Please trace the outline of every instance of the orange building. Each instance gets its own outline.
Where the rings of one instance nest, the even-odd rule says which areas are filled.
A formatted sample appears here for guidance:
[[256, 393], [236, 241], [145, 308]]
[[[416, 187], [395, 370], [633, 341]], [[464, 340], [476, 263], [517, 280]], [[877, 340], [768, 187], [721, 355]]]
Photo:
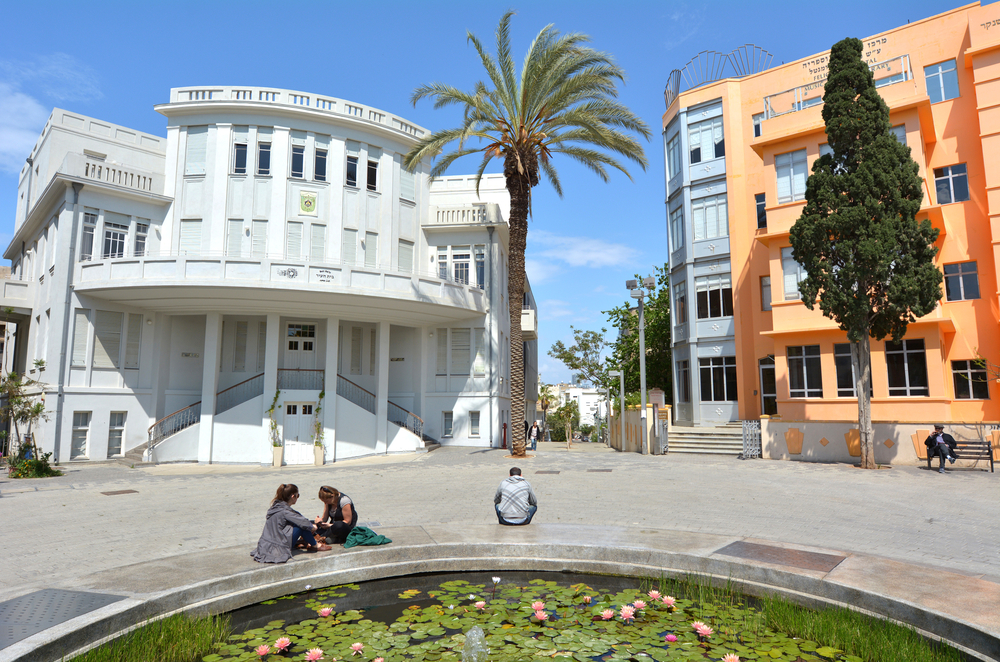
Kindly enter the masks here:
[[[667, 214], [674, 321], [675, 416], [677, 424], [703, 426], [775, 413], [789, 420], [857, 421], [857, 403], [846, 334], [820, 312], [803, 306], [796, 287], [802, 271], [792, 259], [788, 232], [803, 210], [806, 179], [827, 141], [821, 111], [829, 51], [769, 69], [767, 52], [746, 46], [727, 54], [705, 52], [669, 77], [663, 121], [667, 171]], [[1000, 3], [980, 7], [978, 2], [865, 39], [863, 55], [890, 110], [894, 134], [908, 145], [924, 179], [924, 198], [918, 219], [929, 219], [939, 231], [937, 263], [944, 273], [944, 295], [935, 311], [911, 324], [901, 343], [872, 341], [873, 420], [907, 422], [1000, 420], [999, 385], [973, 361], [979, 355], [1000, 364], [997, 285], [1000, 248]]]

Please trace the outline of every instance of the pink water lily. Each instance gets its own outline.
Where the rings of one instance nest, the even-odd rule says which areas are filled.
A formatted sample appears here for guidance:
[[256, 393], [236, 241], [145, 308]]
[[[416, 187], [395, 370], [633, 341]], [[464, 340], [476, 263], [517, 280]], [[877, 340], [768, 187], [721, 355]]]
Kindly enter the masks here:
[[545, 606], [545, 603], [541, 601], [536, 601], [532, 603], [531, 608], [535, 611], [544, 610]]
[[722, 662], [740, 662], [740, 659], [738, 655], [733, 653], [728, 653], [722, 657]]
[[323, 652], [320, 648], [315, 648], [307, 651], [305, 655], [305, 659], [309, 662], [315, 662], [323, 658]]
[[281, 637], [276, 640], [275, 645], [276, 648], [282, 651], [286, 650], [291, 644], [291, 640], [287, 637]]
[[256, 648], [255, 651], [258, 656], [263, 657], [270, 653], [270, 646], [265, 644], [266, 645], [261, 645]]
[[707, 627], [703, 622], [699, 621], [695, 621], [691, 623], [691, 627], [696, 631], [702, 628]]
[[548, 618], [548, 614], [541, 610], [536, 610], [534, 613], [535, 618], [541, 621], [546, 621]]
[[672, 609], [675, 607], [676, 599], [670, 595], [662, 597], [662, 603], [667, 607]]
[[479, 610], [485, 610], [486, 606], [486, 602], [484, 601], [478, 601], [473, 605]]
[[648, 594], [649, 598], [654, 601], [659, 600], [661, 594], [656, 590], [652, 590], [648, 592]]
[[677, 641], [677, 636], [673, 634], [668, 634], [664, 637], [666, 642], [670, 642], [672, 643]]
[[615, 611], [612, 609], [605, 609], [601, 614], [602, 620], [609, 620], [615, 617]]
[[634, 619], [635, 615], [635, 610], [632, 606], [626, 605], [621, 607], [620, 614], [621, 618], [626, 621]]
[[384, 662], [384, 658], [380, 657], [376, 657], [373, 661], [374, 662]]
[[583, 596], [583, 600], [585, 604], [590, 604], [592, 601], [592, 597], [588, 595], [589, 596]]
[[696, 629], [697, 635], [701, 638], [707, 638], [714, 633], [714, 630], [710, 627], [706, 625], [702, 624], [702, 626]]
[[330, 607], [325, 607], [318, 610], [319, 615], [322, 617], [328, 617], [333, 611]]
[[353, 650], [352, 655], [357, 655], [363, 652], [364, 646], [361, 642], [356, 642], [351, 645], [352, 652]]
[[635, 600], [633, 604], [633, 606], [636, 611], [640, 611], [646, 608], [646, 603], [642, 600]]

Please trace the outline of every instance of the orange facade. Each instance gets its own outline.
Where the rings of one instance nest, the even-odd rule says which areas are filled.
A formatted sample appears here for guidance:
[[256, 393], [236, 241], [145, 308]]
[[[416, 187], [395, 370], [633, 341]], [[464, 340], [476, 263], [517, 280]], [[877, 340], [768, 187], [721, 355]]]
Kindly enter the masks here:
[[[838, 356], [847, 335], [817, 310], [809, 311], [795, 295], [798, 275], [782, 249], [790, 246], [789, 230], [804, 209], [804, 181], [827, 139], [820, 113], [829, 51], [763, 71], [709, 82], [671, 95], [663, 121], [667, 161], [667, 210], [672, 288], [675, 306], [675, 410], [679, 424], [701, 425], [758, 417], [769, 410], [792, 420], [857, 420], [857, 400], [847, 387], [851, 369]], [[977, 3], [867, 38], [864, 53], [890, 111], [894, 132], [908, 145], [924, 179], [924, 199], [918, 219], [928, 218], [939, 231], [937, 264], [945, 271], [947, 286], [936, 310], [912, 324], [900, 346], [872, 340], [873, 419], [900, 422], [1000, 420], [1000, 383], [969, 361], [980, 355], [1000, 365], [997, 266], [1000, 262], [1000, 3], [981, 7]], [[727, 265], [732, 302], [727, 309]], [[767, 217], [758, 224], [758, 201]], [[771, 303], [764, 302], [770, 282]]]

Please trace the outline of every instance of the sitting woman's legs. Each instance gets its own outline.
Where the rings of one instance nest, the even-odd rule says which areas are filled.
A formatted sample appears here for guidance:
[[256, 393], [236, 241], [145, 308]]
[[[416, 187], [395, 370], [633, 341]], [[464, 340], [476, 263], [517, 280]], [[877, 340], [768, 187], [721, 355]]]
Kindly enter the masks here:
[[293, 527], [292, 531], [291, 544], [292, 549], [296, 548], [300, 541], [309, 546], [316, 546], [316, 540], [312, 533], [308, 530], [297, 527]]

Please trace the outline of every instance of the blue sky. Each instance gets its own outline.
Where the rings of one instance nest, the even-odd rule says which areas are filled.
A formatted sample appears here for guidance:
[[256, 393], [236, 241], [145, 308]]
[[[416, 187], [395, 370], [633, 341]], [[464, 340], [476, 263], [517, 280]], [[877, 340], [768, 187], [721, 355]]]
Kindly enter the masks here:
[[[571, 373], [546, 354], [555, 340], [571, 340], [570, 326], [595, 330], [609, 326], [603, 312], [628, 300], [623, 282], [637, 273], [645, 275], [667, 260], [663, 152], [660, 130], [666, 76], [703, 50], [729, 51], [749, 42], [771, 51], [775, 65], [820, 52], [844, 36], [864, 37], [956, 7], [945, 0], [913, 0], [896, 3], [843, 0], [839, 2], [715, 2], [559, 1], [429, 0], [422, 2], [219, 2], [51, 2], [7, 2], [0, 31], [0, 244], [7, 245], [13, 232], [17, 174], [52, 108], [57, 106], [155, 134], [165, 135], [165, 120], [152, 106], [167, 101], [170, 87], [201, 85], [259, 85], [322, 93], [379, 107], [436, 131], [458, 124], [455, 112], [435, 111], [429, 101], [412, 108], [409, 94], [420, 84], [440, 80], [468, 89], [483, 76], [473, 49], [465, 40], [467, 29], [492, 45], [495, 26], [506, 8], [516, 9], [513, 35], [518, 59], [539, 29], [552, 22], [560, 31], [588, 33], [595, 48], [611, 53], [630, 76], [620, 98], [651, 127], [653, 137], [646, 147], [648, 170], [630, 167], [633, 181], [617, 173], [608, 184], [572, 164], [556, 162], [565, 194], [561, 200], [544, 181], [534, 192], [534, 214], [529, 223], [527, 268], [539, 306], [539, 369], [546, 383], [568, 380]], [[479, 161], [472, 157], [451, 167], [454, 173], [473, 172]]]

